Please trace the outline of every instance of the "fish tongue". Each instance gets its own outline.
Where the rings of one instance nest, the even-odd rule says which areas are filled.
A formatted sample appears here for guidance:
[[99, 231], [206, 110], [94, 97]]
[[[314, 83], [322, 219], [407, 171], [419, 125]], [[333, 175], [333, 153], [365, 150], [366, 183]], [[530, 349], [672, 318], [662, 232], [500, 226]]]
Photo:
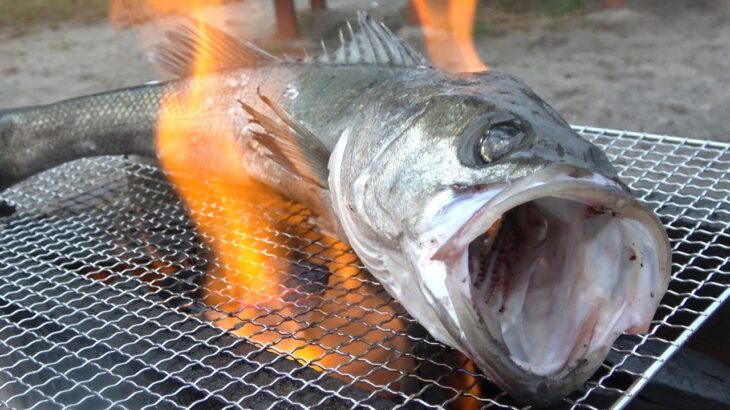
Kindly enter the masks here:
[[502, 217], [500, 216], [490, 227], [486, 232], [486, 236], [489, 238], [495, 238], [497, 235], [501, 227], [502, 223]]

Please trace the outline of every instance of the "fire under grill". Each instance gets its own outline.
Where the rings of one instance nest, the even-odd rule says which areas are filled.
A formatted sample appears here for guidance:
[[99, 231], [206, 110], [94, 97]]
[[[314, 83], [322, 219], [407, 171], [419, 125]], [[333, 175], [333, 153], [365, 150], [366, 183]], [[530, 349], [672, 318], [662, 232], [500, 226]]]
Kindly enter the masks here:
[[[158, 168], [135, 160], [116, 157], [76, 161], [44, 173], [3, 193], [1, 197], [16, 207], [16, 212], [0, 218], [0, 403], [13, 408], [103, 407], [206, 408], [348, 408], [520, 407], [486, 379], [465, 356], [433, 340], [367, 272], [350, 249], [320, 234], [310, 223], [302, 206], [271, 198], [236, 206], [246, 210], [231, 217], [267, 221], [254, 231], [238, 232], [234, 221], [218, 220], [223, 240], [244, 253], [259, 250], [253, 263], [263, 264], [272, 275], [253, 281], [212, 255], [206, 229], [196, 229], [188, 211]], [[584, 386], [560, 403], [557, 408], [620, 408], [627, 404], [711, 313], [730, 295], [730, 144], [580, 127], [579, 132], [605, 149], [635, 194], [657, 211], [668, 230], [673, 250], [673, 278], [647, 336], [622, 336], [599, 371]], [[211, 194], [196, 212], [213, 212], [227, 205]], [[260, 292], [261, 283], [274, 292]]]

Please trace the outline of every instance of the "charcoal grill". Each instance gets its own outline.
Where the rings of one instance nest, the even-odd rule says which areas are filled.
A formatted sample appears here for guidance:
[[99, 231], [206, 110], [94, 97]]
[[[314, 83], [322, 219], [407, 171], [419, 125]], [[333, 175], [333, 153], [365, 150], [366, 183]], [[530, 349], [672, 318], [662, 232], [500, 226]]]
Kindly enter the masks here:
[[[372, 278], [349, 249], [324, 237], [308, 221], [306, 208], [270, 198], [250, 205], [243, 218], [264, 218], [274, 227], [247, 233], [250, 239], [267, 245], [266, 259], [281, 276], [276, 294], [253, 304], [238, 304], [229, 291], [247, 294], [256, 289], [240, 289], [225, 276], [215, 276], [223, 268], [207, 246], [205, 234], [195, 229], [187, 210], [157, 167], [132, 159], [113, 157], [76, 161], [43, 173], [3, 193], [1, 197], [16, 207], [16, 213], [0, 218], [0, 404], [15, 408], [101, 407], [208, 408], [236, 407], [249, 408], [422, 408], [490, 406], [514, 409], [520, 407], [479, 373], [465, 357], [433, 340]], [[576, 130], [606, 150], [635, 194], [656, 211], [668, 229], [673, 251], [672, 280], [647, 336], [621, 336], [602, 367], [586, 384], [559, 404], [559, 408], [624, 408], [670, 357], [730, 295], [730, 144], [583, 127]], [[209, 197], [210, 210], [224, 205]]]

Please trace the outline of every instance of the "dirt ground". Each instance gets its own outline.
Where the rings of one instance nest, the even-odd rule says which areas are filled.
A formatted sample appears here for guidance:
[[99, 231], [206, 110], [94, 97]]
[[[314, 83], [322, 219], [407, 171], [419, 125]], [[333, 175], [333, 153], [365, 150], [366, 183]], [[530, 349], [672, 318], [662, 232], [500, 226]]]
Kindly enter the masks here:
[[[490, 24], [487, 33], [476, 36], [478, 52], [492, 68], [520, 76], [572, 123], [665, 134], [730, 141], [730, 2], [723, 0], [667, 0], [627, 0], [628, 8], [616, 10], [600, 10], [562, 18], [511, 18], [501, 21], [482, 9], [480, 16]], [[138, 36], [130, 30], [116, 30], [107, 22], [88, 24], [62, 23], [0, 27], [0, 104], [2, 108], [49, 102], [78, 95], [138, 84], [159, 77], [140, 50]], [[270, 0], [227, 5], [225, 24], [250, 39], [271, 37], [274, 33], [273, 9]], [[300, 18], [304, 31], [316, 36], [328, 33], [339, 21], [329, 17], [347, 14], [334, 12], [324, 19]], [[404, 0], [382, 2], [377, 11], [397, 30], [402, 23]], [[329, 0], [330, 9], [350, 11], [370, 7], [373, 2], [353, 0]], [[401, 33], [418, 43], [413, 30], [401, 29]], [[155, 38], [146, 34], [140, 43], [149, 44]], [[308, 2], [298, 1], [297, 5], [302, 12]], [[305, 27], [314, 20], [316, 27]]]
[[496, 69], [514, 74], [524, 79], [572, 123], [576, 123], [665, 134], [730, 141], [730, 22], [730, 2], [724, 0], [710, 1], [682, 1], [626, 0], [630, 8], [595, 12], [586, 16], [530, 29], [508, 31], [501, 39], [482, 38], [478, 45], [481, 55]]

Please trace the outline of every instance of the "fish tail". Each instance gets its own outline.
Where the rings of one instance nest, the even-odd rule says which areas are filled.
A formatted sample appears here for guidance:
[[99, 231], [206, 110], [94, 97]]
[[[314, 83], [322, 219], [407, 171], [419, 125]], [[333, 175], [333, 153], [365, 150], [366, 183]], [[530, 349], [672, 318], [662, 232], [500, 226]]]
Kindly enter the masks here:
[[63, 163], [85, 157], [104, 155], [131, 155], [154, 156], [154, 131], [163, 84], [153, 84], [87, 96], [40, 106], [0, 110], [0, 191], [30, 176]]

